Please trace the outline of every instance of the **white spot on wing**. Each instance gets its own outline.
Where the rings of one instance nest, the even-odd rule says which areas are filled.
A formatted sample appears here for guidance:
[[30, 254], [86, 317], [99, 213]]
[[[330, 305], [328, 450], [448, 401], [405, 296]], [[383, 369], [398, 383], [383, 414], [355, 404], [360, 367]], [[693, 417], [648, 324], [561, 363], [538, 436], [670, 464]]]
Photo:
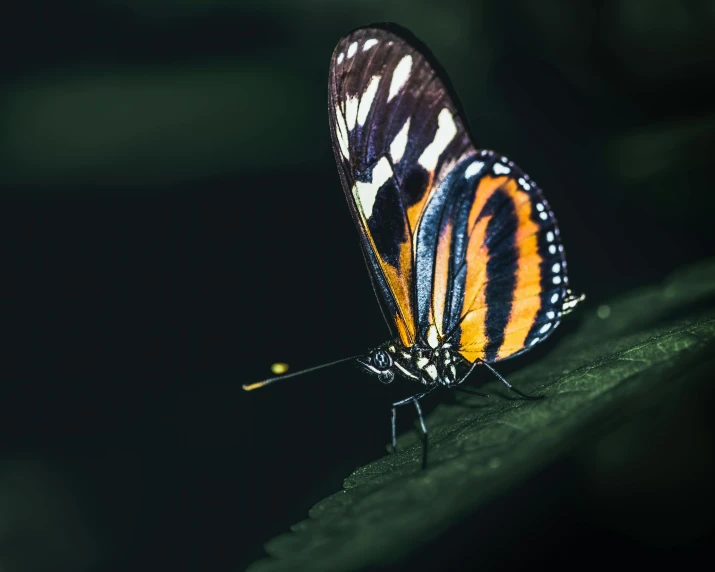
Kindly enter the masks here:
[[530, 343], [530, 346], [532, 346], [539, 342], [540, 340], [540, 338], [539, 337], [535, 337]]
[[341, 64], [344, 58], [344, 53], [342, 52], [340, 52], [337, 58], [337, 64]]
[[448, 108], [443, 108], [438, 115], [438, 127], [434, 139], [424, 150], [417, 162], [430, 172], [435, 170], [439, 157], [453, 139], [458, 131], [451, 112]]
[[429, 363], [429, 359], [424, 357], [420, 357], [422, 358], [417, 358], [416, 363], [418, 368], [422, 369], [423, 368]]
[[362, 214], [366, 220], [370, 218], [374, 204], [376, 195], [380, 188], [392, 177], [393, 173], [387, 158], [383, 156], [375, 166], [372, 173], [372, 180], [369, 182], [356, 181], [353, 189], [353, 193], [358, 209]]
[[554, 319], [555, 315], [556, 314], [552, 311], [548, 311], [546, 314], [547, 318], [551, 320]]
[[536, 203], [536, 207], [539, 212], [540, 212], [544, 210], [544, 206], [543, 203]]
[[552, 244], [550, 245], [549, 246], [549, 253], [551, 254], [555, 254], [556, 252], [556, 246]]
[[374, 46], [378, 44], [378, 40], [373, 38], [368, 40], [364, 43], [363, 50], [363, 52], [367, 51], [373, 47]]
[[553, 283], [556, 284], [560, 284], [562, 280], [560, 276], [554, 276], [552, 280]]
[[503, 174], [507, 174], [511, 172], [510, 168], [499, 163], [494, 163], [493, 168], [494, 173], [498, 175]]
[[429, 327], [427, 334], [427, 341], [429, 346], [434, 349], [439, 346], [438, 334], [436, 326], [432, 323]]
[[347, 53], [347, 57], [350, 58], [354, 56], [357, 50], [358, 46], [357, 42], [353, 42], [349, 47]]
[[349, 159], [349, 150], [348, 143], [347, 128], [345, 124], [345, 120], [338, 104], [335, 106], [336, 118], [336, 131], [340, 149], [345, 159]]
[[468, 179], [480, 173], [484, 166], [484, 162], [479, 161], [475, 161], [469, 165], [465, 171], [465, 179]]
[[357, 117], [358, 124], [362, 127], [365, 123], [366, 119], [371, 107], [380, 82], [381, 76], [377, 75], [371, 78], [371, 80], [364, 92], [360, 101]]
[[359, 101], [357, 95], [353, 97], [348, 96], [346, 104], [346, 121], [348, 130], [351, 131], [354, 129], [357, 116], [358, 107]]
[[404, 154], [408, 140], [408, 135], [410, 123], [410, 119], [409, 116], [404, 125], [395, 137], [390, 145], [390, 154], [394, 163], [396, 164], [400, 161]]
[[548, 216], [546, 212], [541, 212], [540, 214], [540, 218], [543, 220], [547, 220]]
[[552, 231], [548, 231], [546, 237], [547, 241], [549, 242], [553, 242], [554, 240], [554, 234]]
[[559, 298], [559, 294], [557, 293], [556, 293], [552, 295], [551, 299], [551, 303], [555, 303], [557, 302]]
[[409, 77], [412, 65], [412, 56], [406, 54], [400, 61], [394, 69], [387, 100], [388, 103], [399, 92], [406, 82]]
[[524, 178], [520, 178], [518, 181], [522, 188], [527, 191], [531, 189], [531, 187], [526, 181]]
[[558, 273], [560, 270], [560, 264], [561, 263], [557, 262], [552, 266], [552, 272], [554, 273]]
[[539, 331], [539, 332], [543, 334], [547, 332], [551, 327], [552, 324], [551, 323], [547, 323], [543, 325]]

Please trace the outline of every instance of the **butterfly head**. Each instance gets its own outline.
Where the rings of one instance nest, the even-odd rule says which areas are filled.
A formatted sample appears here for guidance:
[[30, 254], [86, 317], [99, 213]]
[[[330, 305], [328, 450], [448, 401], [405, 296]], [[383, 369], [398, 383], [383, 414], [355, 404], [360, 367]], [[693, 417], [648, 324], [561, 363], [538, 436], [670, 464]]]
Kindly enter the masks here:
[[357, 358], [357, 362], [366, 370], [370, 373], [377, 375], [379, 380], [383, 383], [387, 384], [393, 382], [395, 375], [393, 369], [394, 363], [394, 359], [390, 352], [384, 348], [379, 348], [374, 350], [364, 357]]

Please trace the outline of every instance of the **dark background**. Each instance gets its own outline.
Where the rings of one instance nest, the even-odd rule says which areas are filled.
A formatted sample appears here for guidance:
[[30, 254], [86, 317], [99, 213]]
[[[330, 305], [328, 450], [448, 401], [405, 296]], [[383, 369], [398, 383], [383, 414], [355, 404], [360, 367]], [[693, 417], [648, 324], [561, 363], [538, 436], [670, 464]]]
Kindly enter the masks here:
[[[461, 98], [477, 144], [509, 155], [540, 184], [559, 218], [573, 286], [587, 293], [590, 311], [612, 295], [659, 280], [677, 267], [713, 254], [713, 151], [715, 147], [715, 5], [711, 2], [512, 2], [468, 0], [247, 2], [225, 0], [48, 2], [26, 1], [3, 14], [2, 82], [0, 88], [0, 445], [0, 568], [13, 572], [41, 570], [234, 570], [263, 555], [262, 543], [303, 518], [314, 503], [337, 489], [351, 470], [383, 454], [389, 435], [388, 394], [348, 364], [255, 393], [242, 393], [240, 384], [264, 378], [275, 360], [289, 363], [293, 370], [356, 354], [384, 341], [387, 331], [374, 298], [335, 168], [327, 122], [327, 67], [335, 43], [352, 28], [376, 21], [395, 21], [413, 30], [441, 60]], [[597, 454], [575, 454], [488, 509], [495, 527], [470, 534], [469, 525], [427, 547], [410, 564], [481, 561], [481, 568], [569, 564], [571, 556], [607, 563], [624, 553], [642, 563], [680, 562], [703, 552], [708, 519], [691, 505], [652, 510], [652, 501], [693, 485], [712, 473], [711, 434], [694, 425], [681, 435], [677, 418], [707, 422], [701, 400], [693, 400], [663, 428], [667, 442], [689, 441], [695, 450], [666, 481], [655, 480], [637, 504], [611, 496], [624, 474], [603, 469]], [[642, 492], [641, 477], [652, 477], [648, 451], [641, 467], [628, 465], [630, 490]], [[548, 352], [563, 332], [525, 356], [503, 366], [505, 374]], [[525, 497], [539, 499], [526, 515], [515, 509]], [[618, 436], [593, 447], [623, 446]]]

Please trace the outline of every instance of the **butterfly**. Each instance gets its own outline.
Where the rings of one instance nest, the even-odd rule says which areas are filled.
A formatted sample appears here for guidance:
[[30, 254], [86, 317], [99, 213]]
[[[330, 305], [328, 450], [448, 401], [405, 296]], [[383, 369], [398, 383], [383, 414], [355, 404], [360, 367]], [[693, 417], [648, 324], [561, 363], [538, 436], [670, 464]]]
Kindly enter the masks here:
[[[556, 219], [539, 186], [507, 157], [477, 147], [470, 136], [461, 108], [445, 73], [426, 47], [408, 31], [391, 23], [359, 28], [340, 40], [330, 62], [328, 93], [329, 126], [341, 183], [360, 238], [361, 248], [378, 300], [392, 339], [365, 355], [349, 357], [384, 383], [391, 383], [397, 374], [416, 384], [415, 395], [392, 404], [392, 449], [396, 451], [396, 407], [414, 403], [423, 432], [423, 467], [427, 464], [428, 435], [419, 401], [437, 387], [459, 388], [476, 366], [483, 365], [512, 390], [528, 398], [499, 375], [491, 364], [523, 353], [552, 334], [563, 316], [584, 299], [568, 289], [567, 265]], [[243, 387], [250, 390], [289, 376], [282, 376]]]

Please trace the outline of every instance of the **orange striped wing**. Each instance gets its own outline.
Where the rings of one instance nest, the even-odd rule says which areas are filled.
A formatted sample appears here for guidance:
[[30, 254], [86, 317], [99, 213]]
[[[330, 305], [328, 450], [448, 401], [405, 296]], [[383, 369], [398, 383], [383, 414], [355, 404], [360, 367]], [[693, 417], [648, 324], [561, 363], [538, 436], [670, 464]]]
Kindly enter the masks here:
[[539, 188], [516, 166], [505, 158], [488, 152], [474, 161], [482, 167], [473, 184], [473, 197], [467, 221], [467, 252], [460, 270], [464, 275], [462, 294], [454, 310], [459, 317], [453, 337], [458, 338], [461, 355], [470, 362], [480, 359], [491, 362], [502, 360], [517, 355], [547, 337], [559, 324], [562, 306], [567, 293], [566, 262], [555, 217]]

